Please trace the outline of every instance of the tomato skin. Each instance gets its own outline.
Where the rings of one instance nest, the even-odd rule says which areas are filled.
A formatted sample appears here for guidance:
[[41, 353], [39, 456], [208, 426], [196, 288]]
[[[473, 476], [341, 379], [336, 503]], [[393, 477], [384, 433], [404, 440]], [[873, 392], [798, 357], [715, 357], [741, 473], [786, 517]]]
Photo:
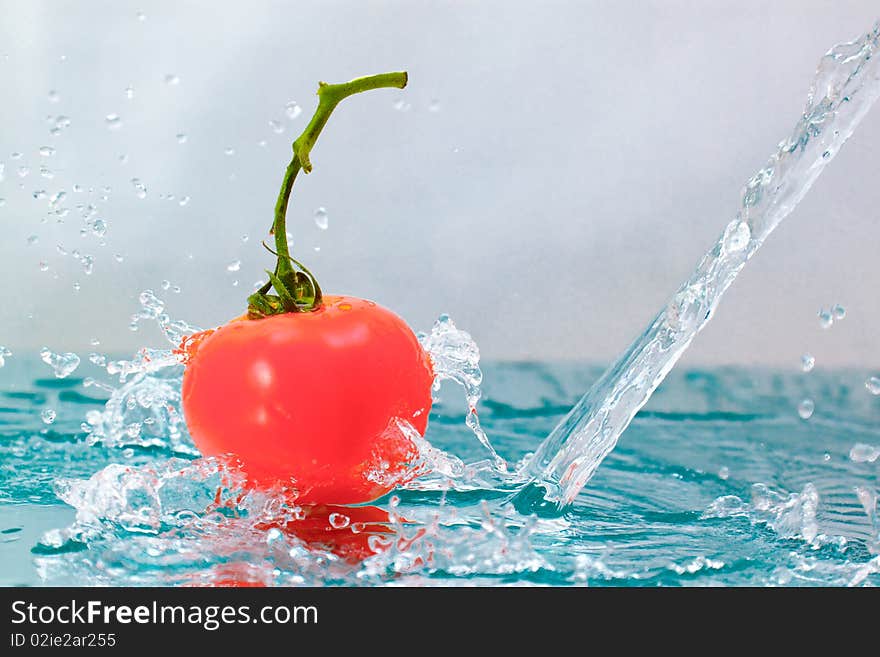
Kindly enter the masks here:
[[393, 425], [396, 417], [408, 422], [423, 435], [430, 410], [433, 375], [430, 359], [407, 324], [395, 314], [371, 301], [345, 296], [325, 296], [323, 306], [314, 312], [282, 314], [256, 320], [236, 319], [218, 329], [193, 336], [185, 346], [187, 354], [182, 393], [184, 414], [193, 441], [205, 456], [235, 453], [253, 485], [267, 487], [293, 479], [300, 504], [352, 504], [373, 500], [389, 491], [407, 475], [409, 465], [418, 455], [416, 447]]

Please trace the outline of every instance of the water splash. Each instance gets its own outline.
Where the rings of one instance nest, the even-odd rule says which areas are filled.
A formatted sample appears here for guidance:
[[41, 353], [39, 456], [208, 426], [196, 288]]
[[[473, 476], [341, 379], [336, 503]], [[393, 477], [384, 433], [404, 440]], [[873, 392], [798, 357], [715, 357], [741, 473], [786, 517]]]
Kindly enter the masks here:
[[[764, 168], [750, 179], [744, 189], [740, 211], [694, 272], [636, 342], [607, 370], [539, 447], [526, 470], [540, 490], [542, 500], [560, 508], [571, 503], [615, 445], [640, 408], [644, 405], [713, 314], [726, 290], [776, 227], [798, 204], [880, 95], [880, 21], [869, 33], [855, 41], [833, 47], [821, 60], [802, 116], [790, 137], [782, 141]], [[527, 490], [520, 499], [528, 505], [536, 498], [534, 490]]]
[[477, 405], [482, 394], [480, 387], [483, 375], [479, 365], [480, 356], [478, 348], [470, 334], [457, 328], [451, 318], [444, 314], [439, 317], [428, 334], [420, 333], [418, 337], [421, 344], [431, 357], [435, 376], [434, 389], [439, 390], [443, 380], [453, 380], [464, 388], [468, 405], [466, 424], [489, 453], [496, 469], [502, 472], [507, 472], [507, 465], [504, 459], [497, 453], [480, 424], [477, 412]]
[[43, 347], [40, 352], [40, 356], [42, 361], [51, 367], [56, 378], [62, 379], [67, 377], [77, 369], [80, 363], [80, 359], [78, 355], [70, 352], [62, 353], [55, 353], [46, 347]]
[[819, 535], [819, 525], [817, 519], [817, 513], [820, 497], [814, 484], [808, 482], [800, 493], [783, 493], [772, 489], [763, 483], [753, 484], [751, 502], [746, 502], [734, 495], [723, 496], [715, 500], [704, 513], [702, 518], [725, 518], [739, 516], [745, 517], [753, 522], [766, 525], [782, 538], [801, 538], [809, 543], [817, 542]]

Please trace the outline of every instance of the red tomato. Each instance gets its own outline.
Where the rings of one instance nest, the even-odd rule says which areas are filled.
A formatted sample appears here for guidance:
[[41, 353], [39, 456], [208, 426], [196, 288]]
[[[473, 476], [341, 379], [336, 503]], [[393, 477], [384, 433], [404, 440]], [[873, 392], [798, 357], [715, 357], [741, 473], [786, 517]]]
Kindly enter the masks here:
[[345, 296], [326, 296], [322, 308], [308, 313], [288, 313], [255, 320], [237, 320], [184, 341], [187, 358], [182, 387], [183, 411], [194, 442], [204, 455], [236, 454], [253, 485], [266, 487], [293, 479], [300, 504], [355, 504], [376, 499], [405, 479], [418, 453], [413, 443], [396, 428], [395, 419], [406, 420], [424, 435], [431, 406], [432, 365], [408, 325], [394, 313], [370, 301]]

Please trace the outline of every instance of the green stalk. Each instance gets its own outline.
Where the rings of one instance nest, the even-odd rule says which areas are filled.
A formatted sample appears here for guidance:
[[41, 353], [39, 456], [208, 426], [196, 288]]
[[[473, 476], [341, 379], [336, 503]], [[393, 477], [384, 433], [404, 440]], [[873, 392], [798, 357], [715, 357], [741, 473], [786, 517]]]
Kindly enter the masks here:
[[[270, 281], [248, 298], [250, 317], [260, 317], [287, 312], [307, 312], [315, 310], [322, 305], [322, 295], [320, 287], [312, 274], [302, 265], [291, 257], [286, 228], [286, 217], [290, 196], [297, 176], [301, 170], [308, 174], [312, 169], [310, 157], [311, 151], [334, 109], [344, 99], [352, 95], [373, 89], [386, 88], [405, 88], [408, 79], [406, 72], [392, 72], [353, 79], [347, 83], [335, 84], [319, 83], [318, 92], [319, 102], [314, 114], [304, 131], [292, 144], [293, 157], [285, 172], [274, 212], [274, 219], [270, 233], [274, 235], [276, 262], [275, 272], [267, 272]], [[274, 286], [276, 295], [267, 294]]]

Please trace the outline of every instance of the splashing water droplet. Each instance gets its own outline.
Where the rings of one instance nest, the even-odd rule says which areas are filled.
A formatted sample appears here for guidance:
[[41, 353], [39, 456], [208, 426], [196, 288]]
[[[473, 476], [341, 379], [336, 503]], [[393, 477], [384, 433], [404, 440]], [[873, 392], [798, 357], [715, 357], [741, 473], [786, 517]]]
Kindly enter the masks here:
[[81, 284], [77, 281], [75, 281], [72, 286], [75, 292], [76, 291], [80, 291], [81, 287]]
[[336, 529], [342, 529], [346, 527], [350, 524], [350, 518], [344, 514], [338, 513], [331, 513], [328, 518], [330, 526]]
[[107, 225], [106, 221], [100, 218], [96, 218], [91, 224], [91, 229], [93, 234], [98, 237], [104, 237], [107, 231]]
[[327, 230], [329, 225], [329, 220], [327, 212], [324, 207], [320, 207], [315, 210], [314, 215], [315, 224], [319, 229], [323, 230]]
[[434, 98], [430, 100], [428, 107], [428, 111], [433, 113], [439, 112], [441, 108], [439, 99]]
[[812, 371], [815, 365], [815, 359], [810, 353], [804, 353], [801, 358], [801, 366], [803, 372], [808, 372]]
[[35, 190], [32, 194], [33, 198], [38, 200], [41, 199], [46, 198], [47, 194], [48, 193], [44, 190]]
[[60, 95], [55, 89], [48, 91], [47, 98], [50, 103], [56, 103], [60, 102]]
[[180, 80], [179, 76], [169, 73], [164, 76], [164, 81], [167, 85], [171, 86], [175, 86], [179, 84]]
[[23, 178], [27, 176], [30, 172], [30, 168], [26, 166], [22, 166], [17, 169], [17, 173], [19, 177]]
[[236, 155], [235, 154], [235, 149], [232, 147], [227, 147], [224, 149], [224, 153], [228, 156]]
[[244, 243], [248, 242], [249, 238], [250, 237], [246, 234], [244, 234], [241, 239], [243, 243]]
[[48, 271], [49, 267], [48, 263], [44, 261], [40, 261], [39, 264], [39, 270], [43, 272]]
[[880, 395], [880, 377], [876, 376], [870, 376], [865, 382], [865, 386], [868, 391], [873, 395]]
[[393, 108], [398, 111], [405, 112], [409, 111], [411, 107], [410, 103], [409, 103], [401, 99], [393, 102]]
[[827, 329], [832, 326], [834, 322], [834, 318], [832, 313], [830, 310], [822, 309], [818, 312], [819, 324], [823, 329]]
[[134, 91], [133, 87], [129, 85], [125, 88], [124, 93], [126, 98], [130, 100], [133, 99], [134, 95]]
[[241, 266], [241, 260], [235, 259], [228, 264], [226, 268], [228, 272], [236, 272], [240, 270]]
[[873, 462], [880, 458], [880, 447], [875, 446], [863, 443], [857, 443], [850, 449], [849, 458], [854, 462]]
[[39, 154], [44, 157], [50, 157], [55, 155], [56, 149], [49, 146], [42, 146], [39, 150]]
[[6, 358], [12, 357], [12, 352], [4, 346], [0, 346], [0, 367], [4, 367]]
[[189, 196], [184, 196], [179, 200], [178, 204], [180, 207], [184, 207], [188, 205], [190, 201], [191, 200]]
[[107, 126], [110, 130], [117, 130], [122, 127], [122, 122], [121, 118], [118, 114], [112, 113], [105, 116], [105, 122]]
[[6, 205], [6, 199], [4, 198], [0, 198], [0, 207], [2, 207]]
[[118, 161], [123, 165], [127, 163], [130, 157], [126, 154], [120, 154], [118, 157]]
[[272, 130], [277, 134], [281, 134], [285, 131], [285, 126], [281, 122], [274, 120], [270, 120], [268, 123]]
[[838, 304], [833, 307], [832, 311], [835, 320], [843, 320], [846, 316], [846, 309], [842, 305]]
[[161, 289], [166, 290], [166, 291], [170, 289], [171, 285], [170, 281], [166, 280], [162, 280], [160, 284]]
[[179, 144], [183, 144], [187, 142], [188, 138], [187, 134], [183, 133], [179, 133], [176, 135], [176, 139]]
[[43, 422], [47, 425], [51, 425], [55, 420], [57, 416], [56, 411], [52, 409], [44, 409], [41, 413], [41, 418]]
[[137, 12], [136, 17], [138, 21], [142, 22], [146, 21], [146, 15], [142, 12]]
[[143, 200], [147, 195], [147, 191], [145, 186], [139, 178], [132, 178], [131, 181], [132, 184], [135, 189], [137, 197]]
[[124, 256], [120, 254], [115, 254], [114, 256], [114, 260], [118, 263], [122, 263], [124, 260]]
[[33, 245], [37, 244], [39, 239], [37, 235], [30, 235], [27, 239], [27, 244], [29, 245]]
[[285, 109], [285, 113], [288, 119], [293, 120], [297, 118], [302, 112], [302, 108], [294, 101], [291, 101], [286, 104]]
[[718, 474], [719, 478], [723, 480], [727, 480], [729, 477], [730, 471], [729, 473], [729, 468], [727, 466], [723, 466], [719, 469]]
[[71, 374], [80, 365], [80, 358], [74, 353], [54, 353], [46, 347], [43, 347], [40, 352], [41, 360], [52, 368], [54, 375], [58, 378], [65, 378]]
[[799, 403], [798, 408], [798, 414], [802, 419], [806, 420], [810, 418], [813, 414], [815, 409], [815, 403], [810, 399], [804, 399]]

